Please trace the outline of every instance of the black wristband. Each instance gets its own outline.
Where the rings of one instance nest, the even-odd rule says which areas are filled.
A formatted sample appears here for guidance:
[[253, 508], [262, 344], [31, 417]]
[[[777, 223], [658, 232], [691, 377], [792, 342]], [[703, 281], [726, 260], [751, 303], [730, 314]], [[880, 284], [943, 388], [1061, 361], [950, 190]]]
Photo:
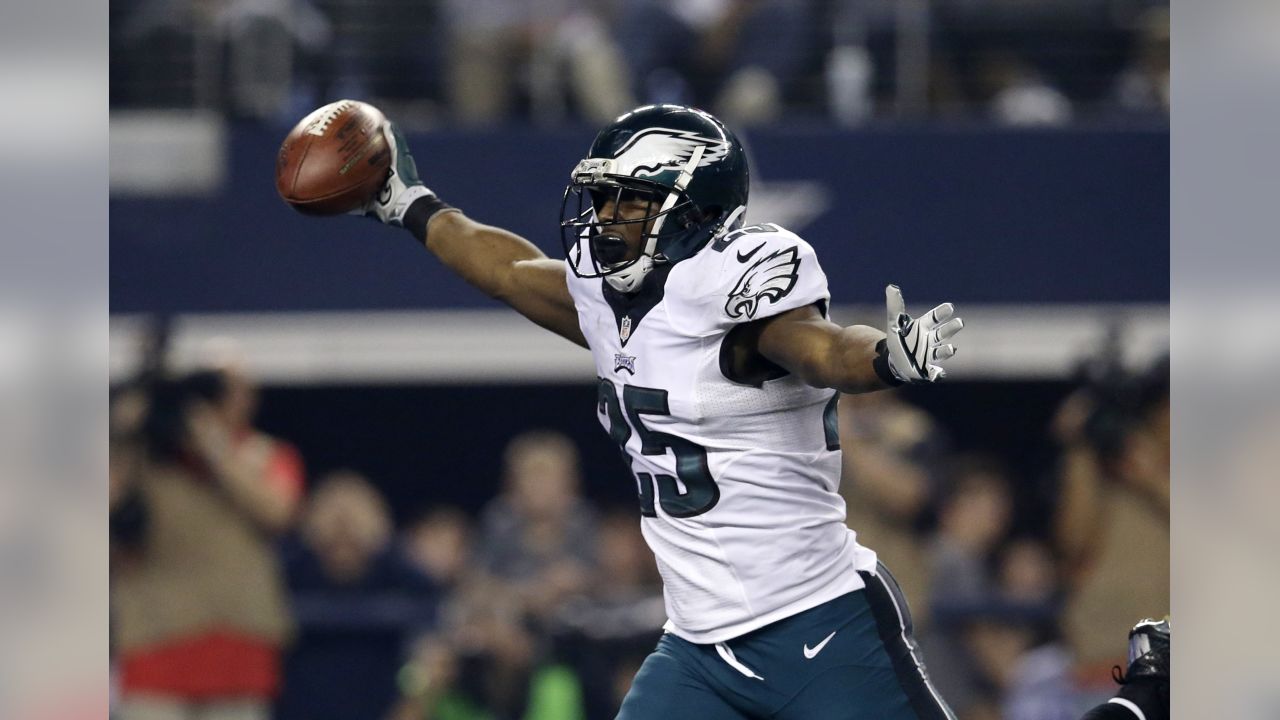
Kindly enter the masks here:
[[893, 373], [889, 365], [888, 359], [887, 340], [881, 339], [875, 347], [876, 355], [872, 362], [872, 366], [877, 376], [888, 386], [893, 387], [899, 386], [905, 383], [896, 377]]
[[428, 225], [432, 217], [438, 213], [447, 210], [457, 210], [433, 194], [428, 194], [412, 202], [402, 218], [402, 226], [411, 233], [415, 239], [425, 245]]

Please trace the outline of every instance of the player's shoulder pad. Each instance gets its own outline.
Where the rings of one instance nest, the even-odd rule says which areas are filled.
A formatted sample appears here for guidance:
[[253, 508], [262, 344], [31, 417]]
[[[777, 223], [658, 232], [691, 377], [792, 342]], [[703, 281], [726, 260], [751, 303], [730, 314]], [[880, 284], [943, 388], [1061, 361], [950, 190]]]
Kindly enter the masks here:
[[715, 305], [710, 308], [717, 324], [736, 324], [772, 316], [789, 310], [829, 299], [826, 277], [811, 246], [794, 233], [772, 223], [744, 227], [719, 238], [704, 250], [708, 260], [706, 286], [715, 288], [714, 295], [707, 300]]

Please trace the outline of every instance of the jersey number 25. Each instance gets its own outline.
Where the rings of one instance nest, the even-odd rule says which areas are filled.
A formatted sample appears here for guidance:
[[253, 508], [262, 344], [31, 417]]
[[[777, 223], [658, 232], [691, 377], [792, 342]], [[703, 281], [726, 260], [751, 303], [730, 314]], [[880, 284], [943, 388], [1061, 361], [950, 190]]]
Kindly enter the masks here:
[[655, 499], [655, 483], [658, 504], [668, 516], [680, 518], [693, 517], [709, 511], [719, 500], [720, 492], [710, 473], [705, 448], [682, 438], [647, 428], [641, 419], [642, 415], [670, 415], [667, 390], [624, 385], [621, 404], [614, 383], [600, 378], [598, 393], [599, 411], [608, 415], [610, 435], [627, 457], [626, 443], [630, 440], [633, 428], [640, 437], [642, 455], [663, 455], [670, 451], [675, 454], [676, 476], [636, 472], [642, 515], [656, 518]]

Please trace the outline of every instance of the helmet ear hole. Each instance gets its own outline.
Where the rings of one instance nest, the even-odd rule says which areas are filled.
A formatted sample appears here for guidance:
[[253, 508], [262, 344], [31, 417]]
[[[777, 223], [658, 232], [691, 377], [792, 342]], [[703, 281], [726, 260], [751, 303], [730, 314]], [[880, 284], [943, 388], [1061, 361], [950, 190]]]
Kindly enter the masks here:
[[696, 208], [688, 206], [677, 209], [670, 214], [670, 219], [664, 227], [668, 232], [673, 229], [680, 229], [682, 230], [691, 226], [697, 222], [698, 216]]
[[681, 212], [678, 218], [678, 224], [682, 229], [700, 226], [708, 222], [717, 218], [721, 215], [721, 209], [717, 206], [713, 206], [703, 209], [689, 203], [686, 209]]

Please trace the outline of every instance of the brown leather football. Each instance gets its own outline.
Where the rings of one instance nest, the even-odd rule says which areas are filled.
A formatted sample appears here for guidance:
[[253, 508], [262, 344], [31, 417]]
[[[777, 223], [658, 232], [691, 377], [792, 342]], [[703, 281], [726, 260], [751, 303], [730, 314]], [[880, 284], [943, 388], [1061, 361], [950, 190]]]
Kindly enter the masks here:
[[278, 154], [276, 168], [276, 188], [281, 197], [296, 210], [310, 215], [334, 215], [349, 212], [363, 206], [381, 189], [389, 175], [391, 155], [382, 127], [385, 121], [383, 113], [372, 105], [354, 100], [341, 100], [315, 110], [299, 122], [284, 139]]

